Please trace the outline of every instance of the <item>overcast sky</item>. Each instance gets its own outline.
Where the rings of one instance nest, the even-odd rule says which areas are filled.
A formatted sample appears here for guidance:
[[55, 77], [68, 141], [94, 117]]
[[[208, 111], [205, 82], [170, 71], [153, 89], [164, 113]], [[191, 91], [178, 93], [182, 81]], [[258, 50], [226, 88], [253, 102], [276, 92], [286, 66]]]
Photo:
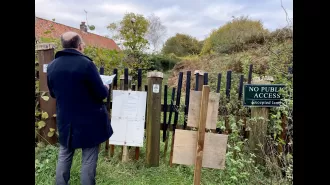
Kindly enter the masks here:
[[[266, 29], [273, 30], [287, 25], [286, 14], [281, 5], [281, 0], [35, 0], [36, 16], [50, 20], [54, 18], [56, 22], [73, 27], [78, 28], [81, 22], [86, 20], [85, 9], [88, 13], [88, 24], [96, 26], [94, 33], [104, 36], [110, 34], [106, 27], [109, 23], [121, 20], [125, 13], [130, 12], [138, 13], [147, 16], [153, 13], [158, 16], [167, 28], [167, 37], [171, 37], [177, 33], [184, 33], [195, 37], [200, 40], [205, 39], [212, 30], [218, 28], [228, 21], [232, 20], [232, 16], [237, 17], [243, 15], [247, 15], [251, 18], [261, 20]], [[293, 0], [282, 0], [282, 3], [288, 14], [288, 17], [292, 19], [293, 15]]]

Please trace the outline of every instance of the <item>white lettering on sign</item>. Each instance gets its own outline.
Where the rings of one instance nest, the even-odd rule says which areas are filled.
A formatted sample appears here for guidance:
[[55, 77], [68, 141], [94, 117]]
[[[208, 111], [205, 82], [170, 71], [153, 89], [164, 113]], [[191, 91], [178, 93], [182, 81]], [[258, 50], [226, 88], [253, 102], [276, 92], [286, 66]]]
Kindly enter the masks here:
[[46, 73], [47, 73], [47, 70], [48, 64], [44, 64], [43, 67], [43, 72]]
[[159, 85], [159, 84], [153, 84], [153, 93], [159, 93], [159, 88], [160, 90]]

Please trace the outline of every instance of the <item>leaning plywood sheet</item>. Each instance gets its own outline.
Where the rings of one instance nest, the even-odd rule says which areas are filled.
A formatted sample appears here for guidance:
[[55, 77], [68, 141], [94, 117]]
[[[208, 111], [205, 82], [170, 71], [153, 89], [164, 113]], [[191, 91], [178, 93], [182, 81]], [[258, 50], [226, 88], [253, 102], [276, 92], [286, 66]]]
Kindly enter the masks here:
[[[189, 108], [188, 117], [188, 121], [187, 126], [192, 127], [198, 127], [199, 117], [200, 117], [201, 97], [202, 92], [200, 91], [191, 91], [190, 93]], [[220, 97], [220, 93], [218, 93], [210, 92], [209, 98], [207, 115], [206, 126], [207, 129], [216, 129], [216, 126], [218, 114], [218, 110]]]
[[129, 91], [113, 90], [113, 104], [111, 122], [113, 128], [114, 134], [109, 138], [109, 143], [115, 145], [123, 145], [128, 146], [143, 147], [144, 128], [146, 105], [146, 92], [133, 91]]
[[[227, 145], [228, 135], [209, 133], [205, 133], [204, 147], [203, 156], [202, 166], [206, 168], [223, 169], [225, 168], [225, 158]], [[176, 129], [175, 138], [173, 148], [173, 158], [172, 162], [177, 164], [190, 165], [194, 165], [195, 161], [196, 154], [197, 140], [196, 142], [197, 136], [197, 131], [184, 130]]]

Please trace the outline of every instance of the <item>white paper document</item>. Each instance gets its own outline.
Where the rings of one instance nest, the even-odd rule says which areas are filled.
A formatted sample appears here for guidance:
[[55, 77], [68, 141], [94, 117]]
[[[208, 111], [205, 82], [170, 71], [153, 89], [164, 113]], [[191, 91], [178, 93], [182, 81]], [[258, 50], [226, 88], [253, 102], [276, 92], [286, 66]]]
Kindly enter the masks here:
[[110, 85], [111, 84], [113, 80], [116, 75], [115, 73], [114, 75], [108, 76], [104, 75], [100, 75], [101, 78], [103, 82], [103, 84], [108, 85]]
[[113, 99], [111, 118], [111, 124], [114, 132], [112, 136], [111, 136], [109, 140], [109, 144], [116, 145], [140, 147], [143, 147], [145, 117], [147, 92], [141, 91], [130, 91], [114, 90], [112, 99]]

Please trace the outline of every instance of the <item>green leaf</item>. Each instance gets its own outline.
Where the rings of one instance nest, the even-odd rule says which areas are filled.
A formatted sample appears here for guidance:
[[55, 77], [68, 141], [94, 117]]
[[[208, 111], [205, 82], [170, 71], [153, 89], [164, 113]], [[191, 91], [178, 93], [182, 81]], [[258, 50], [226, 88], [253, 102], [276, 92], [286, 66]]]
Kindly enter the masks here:
[[49, 116], [47, 112], [43, 112], [42, 115], [43, 120], [44, 119], [48, 119]]
[[53, 128], [49, 128], [50, 132], [54, 132], [56, 130]]
[[39, 121], [38, 124], [38, 129], [40, 129], [46, 126], [46, 123], [43, 121]]
[[241, 150], [238, 146], [235, 146], [234, 149], [238, 151], [242, 151]]
[[52, 137], [54, 134], [54, 132], [48, 132], [47, 136], [50, 137]]
[[41, 97], [44, 101], [48, 101], [49, 99], [49, 97], [47, 96], [41, 96]]
[[35, 116], [39, 116], [41, 113], [39, 111], [35, 111]]
[[37, 146], [40, 147], [40, 148], [45, 146], [46, 145], [42, 142], [37, 143]]
[[235, 181], [237, 181], [238, 180], [236, 176], [230, 176], [232, 177], [229, 177]]
[[103, 101], [103, 102], [107, 102], [107, 98], [106, 97]]

